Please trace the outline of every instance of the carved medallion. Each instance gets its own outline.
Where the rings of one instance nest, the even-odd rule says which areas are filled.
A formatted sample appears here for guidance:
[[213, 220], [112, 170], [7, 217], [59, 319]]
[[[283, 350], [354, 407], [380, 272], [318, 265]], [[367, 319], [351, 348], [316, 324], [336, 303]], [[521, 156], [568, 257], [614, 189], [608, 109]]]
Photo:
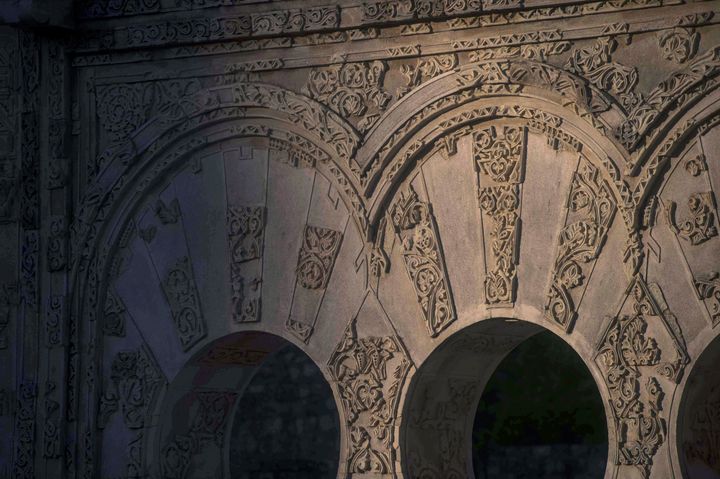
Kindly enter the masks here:
[[407, 272], [413, 284], [424, 318], [430, 336], [435, 337], [457, 318], [449, 282], [445, 268], [444, 258], [435, 220], [432, 214], [431, 205], [420, 200], [413, 188], [409, 187], [407, 191], [403, 191], [392, 209], [392, 218], [396, 233], [400, 239]]

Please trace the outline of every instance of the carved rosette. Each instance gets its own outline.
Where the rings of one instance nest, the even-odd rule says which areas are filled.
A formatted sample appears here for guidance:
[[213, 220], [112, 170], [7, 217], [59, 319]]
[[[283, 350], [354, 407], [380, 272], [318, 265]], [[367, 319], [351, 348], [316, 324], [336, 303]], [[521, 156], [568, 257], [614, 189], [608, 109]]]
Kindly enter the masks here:
[[436, 223], [432, 213], [431, 205], [420, 200], [413, 188], [409, 187], [407, 191], [403, 191], [392, 209], [392, 221], [401, 243], [407, 272], [413, 284], [430, 337], [435, 337], [456, 319], [455, 307], [447, 274], [441, 245]]
[[206, 335], [206, 327], [200, 304], [199, 296], [189, 257], [181, 257], [168, 272], [162, 283], [162, 288], [171, 310], [172, 318], [178, 334], [183, 351], [188, 351]]
[[238, 323], [255, 322], [260, 320], [261, 296], [261, 278], [257, 271], [263, 269], [259, 265], [262, 257], [265, 220], [265, 209], [261, 206], [228, 206], [226, 214], [226, 227], [231, 265], [232, 313], [234, 322]]
[[604, 333], [597, 349], [595, 360], [602, 373], [610, 393], [610, 402], [613, 412], [617, 442], [615, 446], [615, 461], [617, 465], [637, 467], [644, 478], [649, 478], [655, 454], [667, 438], [667, 413], [663, 413], [664, 388], [674, 388], [679, 382], [689, 360], [676, 318], [670, 313], [659, 289], [655, 284], [649, 287], [639, 275], [631, 286], [630, 294], [623, 308], [626, 312], [612, 319]]
[[165, 381], [163, 374], [149, 351], [145, 346], [136, 350], [118, 352], [113, 361], [111, 367], [110, 380], [100, 401], [98, 424], [103, 429], [114, 412], [118, 411], [122, 413], [124, 424], [130, 429], [139, 429], [143, 428], [156, 395]]
[[662, 31], [658, 36], [658, 44], [662, 51], [663, 55], [667, 60], [671, 60], [678, 63], [684, 63], [692, 59], [696, 54], [700, 38], [700, 34], [689, 28], [678, 27], [671, 30]]
[[689, 195], [687, 203], [687, 217], [683, 220], [677, 223], [676, 216], [676, 212], [677, 206], [675, 202], [669, 202], [666, 210], [668, 222], [675, 233], [680, 237], [687, 241], [692, 245], [698, 245], [718, 235], [715, 198], [712, 192], [702, 192]]
[[473, 133], [473, 150], [474, 164], [478, 177], [478, 192], [479, 204], [483, 214], [483, 228], [485, 233], [486, 255], [487, 260], [485, 284], [485, 303], [490, 304], [508, 304], [514, 302], [516, 285], [516, 270], [519, 236], [520, 187], [524, 174], [526, 132], [523, 127], [515, 126], [490, 127], [477, 130]]
[[336, 386], [343, 405], [343, 411], [349, 436], [347, 462], [347, 473], [352, 474], [363, 474], [367, 473], [386, 474], [392, 473], [395, 456], [393, 440], [400, 388], [411, 365], [406, 353], [397, 339], [391, 336], [359, 336], [355, 318], [347, 326], [342, 339], [328, 361], [329, 372]]
[[579, 170], [574, 174], [569, 195], [566, 203], [567, 215], [564, 226], [560, 232], [554, 270], [545, 305], [545, 317], [561, 326], [567, 333], [572, 327], [576, 317], [577, 301], [584, 292], [576, 289], [583, 285], [587, 286], [586, 269], [582, 266], [592, 264], [598, 257], [617, 209], [616, 203], [607, 182], [600, 177], [598, 169], [584, 159]]
[[363, 63], [350, 63], [314, 70], [310, 73], [308, 81], [303, 91], [311, 97], [325, 104], [334, 111], [343, 117], [353, 120], [361, 131], [367, 131], [379, 117], [379, 113], [383, 111], [393, 97], [383, 89], [384, 76], [388, 66], [382, 60]]

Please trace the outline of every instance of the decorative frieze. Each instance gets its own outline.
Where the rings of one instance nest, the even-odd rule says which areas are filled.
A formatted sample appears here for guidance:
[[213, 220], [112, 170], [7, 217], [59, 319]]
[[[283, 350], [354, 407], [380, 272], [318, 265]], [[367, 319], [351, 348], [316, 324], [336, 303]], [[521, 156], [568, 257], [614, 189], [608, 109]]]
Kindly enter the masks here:
[[169, 304], [173, 320], [183, 351], [187, 351], [200, 341], [206, 334], [205, 320], [202, 313], [199, 297], [189, 257], [185, 256], [176, 261], [174, 265], [170, 268], [162, 283], [162, 288]]
[[144, 427], [157, 393], [165, 382], [165, 379], [150, 351], [144, 346], [132, 351], [122, 351], [116, 354], [111, 365], [110, 379], [107, 384], [105, 391], [100, 401], [98, 421], [98, 427], [105, 427], [114, 412], [120, 411], [122, 415], [124, 424], [130, 429], [140, 429]]
[[479, 205], [482, 212], [486, 254], [485, 300], [486, 304], [508, 304], [514, 302], [516, 285], [516, 267], [519, 244], [519, 212], [521, 200], [521, 191], [520, 186], [524, 180], [524, 175], [526, 132], [524, 127], [516, 126], [491, 126], [473, 132], [473, 148], [474, 166], [478, 176], [478, 195]]
[[431, 337], [435, 337], [456, 319], [455, 307], [445, 266], [444, 257], [436, 224], [430, 204], [420, 200], [414, 189], [410, 186], [400, 194], [391, 210], [393, 224], [400, 241], [407, 272], [412, 282], [427, 330]]
[[406, 352], [397, 339], [391, 336], [366, 336], [358, 333], [355, 318], [348, 325], [341, 340], [328, 361], [330, 375], [338, 390], [342, 403], [346, 427], [348, 433], [347, 472], [351, 474], [391, 474], [396, 460], [393, 440], [396, 424], [396, 414], [401, 387], [410, 365]]
[[718, 235], [715, 198], [712, 192], [701, 192], [691, 194], [687, 201], [687, 217], [678, 223], [676, 217], [677, 204], [670, 200], [666, 209], [669, 224], [675, 233], [680, 237], [687, 241], [692, 245], [698, 245]]
[[656, 285], [647, 286], [642, 278], [637, 277], [631, 286], [628, 297], [619, 315], [611, 320], [597, 348], [595, 360], [603, 375], [610, 393], [617, 438], [614, 455], [616, 463], [621, 466], [635, 466], [645, 479], [649, 478], [654, 463], [653, 459], [667, 438], [667, 413], [663, 409], [663, 399], [668, 389], [679, 383], [689, 360], [677, 320], [669, 311]]
[[576, 315], [577, 307], [584, 290], [576, 290], [583, 285], [587, 286], [588, 269], [592, 269], [591, 263], [598, 258], [617, 209], [616, 203], [609, 185], [600, 175], [599, 170], [583, 158], [578, 171], [574, 173], [568, 198], [566, 204], [567, 214], [564, 225], [559, 234], [556, 259], [553, 268], [553, 273], [545, 307], [545, 316], [568, 332], [572, 328]]

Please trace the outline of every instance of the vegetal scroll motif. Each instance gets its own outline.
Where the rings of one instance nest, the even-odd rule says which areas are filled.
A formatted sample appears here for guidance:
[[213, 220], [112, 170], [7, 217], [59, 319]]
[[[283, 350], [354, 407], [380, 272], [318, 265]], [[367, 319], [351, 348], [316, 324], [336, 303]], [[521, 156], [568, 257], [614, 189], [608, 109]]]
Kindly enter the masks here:
[[169, 271], [162, 283], [162, 288], [168, 301], [173, 319], [183, 350], [186, 351], [190, 349], [206, 335], [206, 327], [200, 304], [199, 296], [195, 282], [191, 264], [188, 257], [181, 257]]
[[[609, 390], [618, 439], [616, 446], [616, 464], [638, 467], [644, 478], [649, 478], [655, 454], [667, 438], [667, 424], [662, 412], [665, 393], [661, 382], [670, 387], [679, 382], [689, 360], [676, 320], [668, 310], [658, 290], [654, 294], [639, 276], [632, 285], [629, 314], [617, 315], [607, 328], [598, 347], [596, 361], [602, 372]], [[675, 358], [667, 359], [673, 349]], [[669, 350], [660, 345], [671, 345]]]
[[670, 202], [667, 208], [668, 221], [671, 227], [678, 236], [688, 241], [693, 245], [698, 245], [718, 235], [716, 216], [716, 209], [715, 200], [712, 192], [691, 193], [687, 203], [688, 211], [688, 217], [678, 223], [676, 220], [676, 210], [677, 206], [674, 202]]
[[262, 254], [265, 220], [265, 211], [263, 206], [227, 206], [226, 225], [231, 265], [232, 311], [234, 321], [239, 323], [260, 321], [261, 295], [261, 279], [256, 270], [261, 269], [247, 263], [256, 262], [262, 258]]
[[576, 316], [576, 299], [581, 296], [583, 292], [572, 293], [575, 289], [586, 283], [586, 271], [583, 266], [591, 263], [598, 257], [617, 209], [615, 200], [607, 182], [600, 177], [598, 169], [585, 160], [578, 171], [574, 175], [566, 206], [568, 213], [564, 226], [560, 232], [558, 244], [558, 251], [554, 266], [554, 270], [545, 306], [545, 316], [567, 331], [571, 328]]
[[523, 127], [515, 126], [491, 127], [474, 131], [473, 140], [473, 153], [475, 166], [478, 176], [478, 192], [479, 204], [483, 214], [484, 229], [488, 232], [485, 243], [491, 245], [487, 254], [488, 262], [485, 281], [485, 302], [489, 304], [502, 304], [511, 303], [515, 300], [516, 278], [516, 269], [519, 235], [520, 186], [523, 180], [525, 156], [525, 131]]
[[142, 347], [133, 351], [124, 351], [117, 353], [111, 365], [110, 380], [102, 397], [100, 403], [98, 423], [100, 427], [104, 427], [113, 413], [120, 410], [125, 424], [129, 429], [138, 429], [144, 426], [150, 408], [157, 393], [166, 380], [151, 354], [146, 348]]
[[699, 299], [704, 300], [708, 306], [713, 326], [715, 326], [720, 323], [720, 274], [714, 271], [709, 274], [698, 278], [694, 280], [694, 286]]
[[414, 287], [430, 337], [436, 336], [456, 319], [455, 307], [444, 263], [444, 258], [436, 225], [430, 204], [420, 201], [416, 192], [411, 188], [402, 193], [392, 209], [392, 219], [397, 234], [401, 241], [406, 268]]
[[299, 284], [307, 289], [323, 289], [327, 286], [342, 239], [342, 233], [331, 229], [311, 226], [305, 226], [302, 246], [299, 253], [298, 264], [296, 271]]
[[348, 462], [347, 471], [351, 474], [375, 473], [380, 474], [391, 474], [394, 460], [393, 439], [400, 388], [408, 371], [410, 363], [403, 348], [394, 337], [358, 336], [356, 319], [353, 319], [347, 327], [342, 339], [331, 356], [328, 363], [330, 374], [338, 389], [342, 402], [345, 419], [350, 436], [348, 447]]

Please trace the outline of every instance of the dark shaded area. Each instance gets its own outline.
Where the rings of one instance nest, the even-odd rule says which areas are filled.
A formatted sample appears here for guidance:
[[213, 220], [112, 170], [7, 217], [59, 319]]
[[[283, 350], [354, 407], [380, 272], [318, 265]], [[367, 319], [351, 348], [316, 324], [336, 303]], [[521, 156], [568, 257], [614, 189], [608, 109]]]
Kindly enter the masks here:
[[537, 334], [520, 345], [503, 360], [489, 381], [478, 406], [473, 429], [473, 463], [477, 479], [562, 478], [577, 478], [590, 479], [603, 477], [607, 458], [607, 433], [603, 403], [592, 376], [578, 355], [560, 338], [548, 331]]
[[337, 475], [340, 443], [339, 420], [331, 389], [321, 372], [308, 356], [294, 346], [287, 346], [268, 358], [259, 368], [240, 400], [232, 431], [230, 458], [230, 470], [232, 479], [334, 479]]

